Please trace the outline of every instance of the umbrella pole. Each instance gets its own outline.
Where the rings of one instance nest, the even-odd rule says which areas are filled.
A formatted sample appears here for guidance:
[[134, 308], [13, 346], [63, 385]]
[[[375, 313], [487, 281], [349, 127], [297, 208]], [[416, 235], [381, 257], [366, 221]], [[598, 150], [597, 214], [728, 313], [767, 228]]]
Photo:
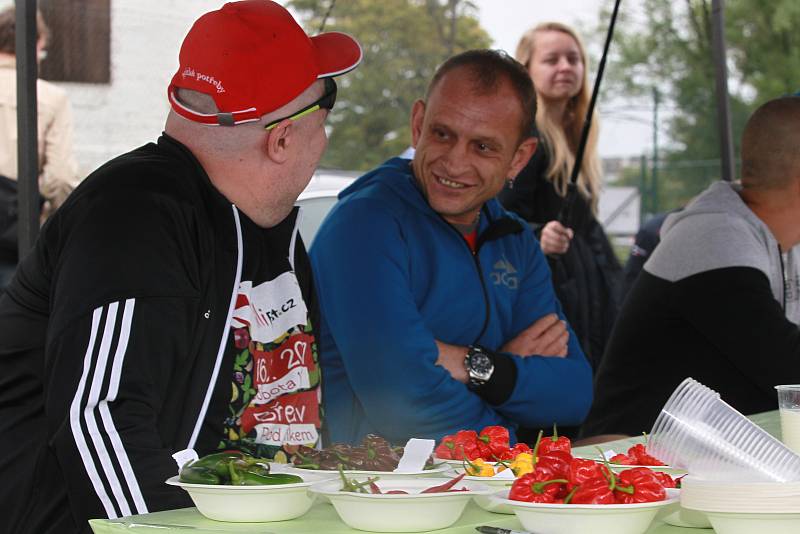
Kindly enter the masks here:
[[572, 209], [577, 193], [577, 183], [590, 130], [592, 118], [600, 86], [611, 41], [613, 37], [613, 33], [621, 0], [615, 0], [614, 6], [603, 50], [588, 109], [585, 116], [579, 144], [577, 149], [567, 192], [559, 214], [558, 219], [564, 226], [570, 227]]

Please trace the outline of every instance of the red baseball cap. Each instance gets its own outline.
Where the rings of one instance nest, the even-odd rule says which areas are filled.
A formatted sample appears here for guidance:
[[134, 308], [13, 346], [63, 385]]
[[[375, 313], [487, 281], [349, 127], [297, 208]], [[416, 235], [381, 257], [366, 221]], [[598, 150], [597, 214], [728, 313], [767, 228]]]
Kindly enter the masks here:
[[[180, 66], [168, 87], [168, 98], [174, 111], [189, 120], [212, 125], [231, 125], [257, 120], [294, 99], [318, 79], [340, 75], [354, 69], [362, 59], [361, 47], [355, 39], [344, 33], [331, 32], [309, 37], [284, 7], [270, 0], [246, 0], [224, 4], [222, 8], [205, 14], [196, 21], [183, 41], [179, 56]], [[184, 88], [207, 94], [213, 98], [220, 112], [213, 114], [198, 113], [181, 104], [175, 97], [175, 88]]]

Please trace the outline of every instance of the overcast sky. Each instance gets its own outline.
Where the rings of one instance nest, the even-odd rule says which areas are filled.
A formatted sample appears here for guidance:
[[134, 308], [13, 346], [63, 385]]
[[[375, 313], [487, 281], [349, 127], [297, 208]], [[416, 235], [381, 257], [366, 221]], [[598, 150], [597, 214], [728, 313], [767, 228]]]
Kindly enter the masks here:
[[574, 25], [578, 22], [589, 23], [595, 23], [602, 2], [598, 0], [473, 0], [479, 10], [481, 24], [490, 34], [494, 41], [494, 47], [506, 50], [513, 55], [518, 39], [525, 30], [541, 22], [548, 21], [556, 21]]
[[[513, 55], [518, 41], [524, 31], [540, 22], [549, 21], [559, 21], [573, 26], [578, 25], [593, 27], [597, 22], [598, 13], [603, 4], [602, 0], [473, 0], [479, 9], [479, 17], [481, 24], [494, 40], [493, 47], [503, 49]], [[636, 111], [625, 108], [625, 103], [608, 103], [606, 99], [602, 108], [598, 103], [598, 109], [601, 114], [601, 126], [599, 146], [601, 156], [637, 156], [651, 151], [652, 128], [650, 111]], [[628, 0], [621, 5], [626, 9], [638, 9], [640, 0]], [[594, 64], [589, 74], [592, 84], [596, 73]], [[601, 91], [601, 99], [608, 98]]]

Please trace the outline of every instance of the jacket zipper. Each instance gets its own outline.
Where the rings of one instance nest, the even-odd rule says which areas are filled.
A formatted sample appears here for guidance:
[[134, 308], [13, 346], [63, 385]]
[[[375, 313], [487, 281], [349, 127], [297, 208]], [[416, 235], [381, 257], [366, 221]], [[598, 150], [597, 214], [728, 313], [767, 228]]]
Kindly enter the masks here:
[[472, 257], [481, 286], [483, 296], [485, 305], [485, 316], [483, 325], [479, 333], [470, 345], [476, 345], [487, 329], [490, 317], [490, 306], [488, 293], [479, 260], [478, 254], [483, 243], [476, 239], [476, 250], [473, 252], [462, 234], [451, 224], [439, 215], [445, 224], [455, 232]]
[[222, 335], [210, 381], [197, 419], [193, 431], [186, 448], [190, 449], [194, 448], [207, 412], [211, 397], [214, 391], [229, 335], [229, 330], [241, 280], [243, 264], [243, 235], [238, 210], [235, 205], [231, 205], [232, 213], [236, 235], [238, 253], [236, 270], [229, 307], [223, 329]]
[[787, 291], [787, 287], [788, 283], [783, 257], [783, 252], [779, 243], [778, 245], [779, 259], [781, 271], [782, 291], [782, 303], [784, 311], [786, 311]]

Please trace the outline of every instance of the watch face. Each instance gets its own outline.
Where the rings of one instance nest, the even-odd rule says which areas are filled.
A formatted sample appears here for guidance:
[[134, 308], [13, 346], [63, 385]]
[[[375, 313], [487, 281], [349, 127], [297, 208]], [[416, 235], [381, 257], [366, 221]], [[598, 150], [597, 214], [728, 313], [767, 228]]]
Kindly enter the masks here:
[[472, 372], [480, 376], [486, 375], [490, 374], [493, 369], [493, 364], [491, 359], [483, 352], [474, 352], [470, 357], [470, 368]]

